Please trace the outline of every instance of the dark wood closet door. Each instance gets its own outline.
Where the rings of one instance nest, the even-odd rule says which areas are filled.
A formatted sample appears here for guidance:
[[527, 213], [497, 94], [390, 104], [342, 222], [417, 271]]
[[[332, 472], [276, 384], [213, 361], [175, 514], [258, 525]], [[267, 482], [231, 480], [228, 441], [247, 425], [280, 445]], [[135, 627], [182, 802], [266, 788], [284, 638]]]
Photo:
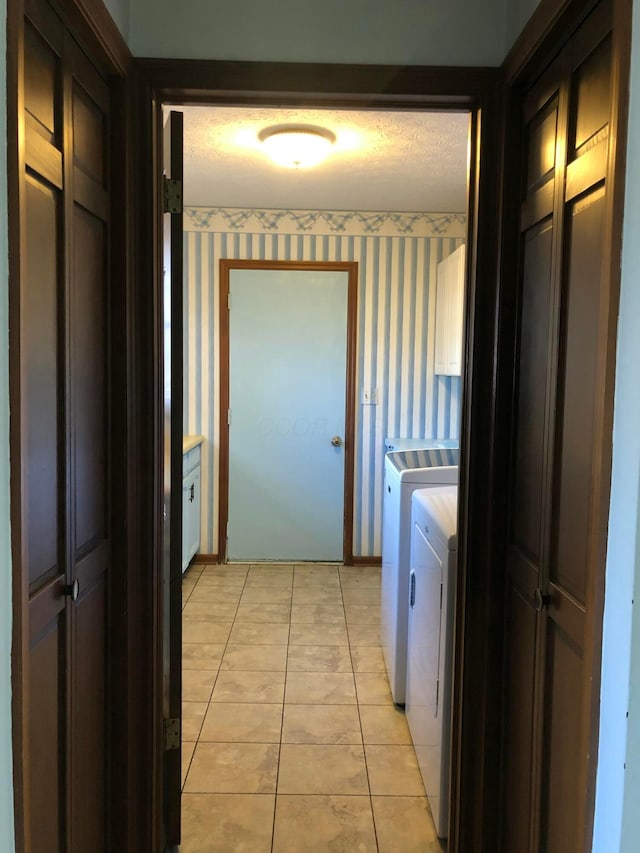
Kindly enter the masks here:
[[604, 360], [606, 353], [608, 282], [604, 270], [607, 165], [611, 103], [610, 83], [611, 52], [609, 4], [599, 4], [558, 57], [525, 96], [524, 113], [523, 201], [521, 208], [521, 265], [516, 373], [516, 413], [512, 452], [512, 512], [509, 533], [507, 684], [505, 727], [505, 812], [504, 853], [584, 850], [588, 817], [586, 806], [592, 746], [590, 677], [593, 668], [594, 581], [604, 571], [597, 519], [604, 509], [598, 502]]
[[107, 151], [108, 89], [49, 6], [35, 1], [28, 5], [24, 36], [24, 155], [20, 316], [23, 573], [29, 604], [28, 713], [29, 717], [27, 795], [32, 852], [106, 850], [106, 834], [107, 580], [109, 561], [109, 412], [107, 362], [108, 315], [107, 260]]

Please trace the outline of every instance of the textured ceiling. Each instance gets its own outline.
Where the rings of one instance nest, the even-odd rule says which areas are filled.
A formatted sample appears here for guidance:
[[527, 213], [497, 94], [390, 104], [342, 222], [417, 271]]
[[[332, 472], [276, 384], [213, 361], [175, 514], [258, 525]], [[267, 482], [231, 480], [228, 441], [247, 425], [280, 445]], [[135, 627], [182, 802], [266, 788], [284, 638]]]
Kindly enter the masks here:
[[[185, 132], [185, 203], [190, 206], [397, 211], [461, 212], [466, 211], [468, 114], [461, 113], [301, 110], [256, 108], [198, 107], [174, 107], [184, 112]], [[285, 123], [307, 124], [328, 128], [336, 134], [337, 139], [329, 158], [320, 165], [308, 170], [283, 169], [271, 163], [260, 148], [257, 135], [262, 128]]]

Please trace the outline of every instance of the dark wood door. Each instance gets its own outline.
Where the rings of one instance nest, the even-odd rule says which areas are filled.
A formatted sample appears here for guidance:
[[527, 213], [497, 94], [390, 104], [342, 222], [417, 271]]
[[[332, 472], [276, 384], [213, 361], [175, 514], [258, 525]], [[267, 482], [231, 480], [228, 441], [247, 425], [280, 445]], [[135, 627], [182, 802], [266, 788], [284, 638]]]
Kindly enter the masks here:
[[22, 572], [28, 607], [29, 654], [27, 691], [28, 745], [25, 798], [29, 815], [30, 850], [37, 852], [107, 850], [106, 788], [107, 722], [107, 627], [108, 623], [110, 415], [107, 351], [108, 337], [108, 88], [47, 3], [31, 1], [28, 5], [24, 33], [24, 170], [21, 178], [20, 389]]
[[163, 136], [164, 257], [162, 342], [164, 386], [163, 409], [163, 482], [164, 486], [162, 570], [163, 592], [163, 713], [165, 729], [163, 767], [163, 821], [167, 848], [178, 847], [181, 834], [181, 774], [182, 630], [182, 496], [183, 398], [183, 226], [182, 203], [183, 163], [183, 114], [171, 110], [166, 117]]
[[504, 853], [582, 851], [588, 843], [588, 781], [594, 765], [591, 676], [597, 661], [597, 588], [604, 573], [602, 474], [604, 360], [607, 352], [609, 283], [605, 273], [609, 131], [611, 108], [611, 20], [609, 3], [601, 3], [523, 98], [523, 136], [519, 311], [515, 377], [516, 413], [512, 444], [511, 519], [508, 536], [508, 593], [507, 690], [504, 738], [505, 772]]

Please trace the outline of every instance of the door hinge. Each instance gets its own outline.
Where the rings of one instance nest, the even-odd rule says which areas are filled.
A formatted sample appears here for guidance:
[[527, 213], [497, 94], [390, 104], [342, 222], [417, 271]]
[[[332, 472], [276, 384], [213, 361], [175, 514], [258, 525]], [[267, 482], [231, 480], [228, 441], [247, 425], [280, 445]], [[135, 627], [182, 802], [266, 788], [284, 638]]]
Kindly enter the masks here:
[[180, 745], [180, 718], [169, 718], [163, 720], [163, 729], [164, 751], [169, 751], [179, 749]]
[[182, 194], [182, 181], [164, 177], [163, 182], [164, 185], [163, 190], [163, 213], [180, 214], [183, 212]]
[[231, 410], [229, 407], [227, 414], [227, 425], [229, 426], [231, 425], [232, 417]]
[[229, 291], [227, 301], [227, 307], [230, 312], [231, 304], [231, 295]]

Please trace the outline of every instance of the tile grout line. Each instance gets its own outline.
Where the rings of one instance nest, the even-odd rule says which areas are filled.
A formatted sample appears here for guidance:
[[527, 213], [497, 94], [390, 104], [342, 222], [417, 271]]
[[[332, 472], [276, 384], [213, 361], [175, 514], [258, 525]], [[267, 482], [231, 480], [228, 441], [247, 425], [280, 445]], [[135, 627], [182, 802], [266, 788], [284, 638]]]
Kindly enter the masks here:
[[[372, 824], [376, 847], [376, 851], [379, 851], [379, 843], [372, 797], [370, 777], [365, 744], [365, 740], [360, 709], [360, 700], [357, 688], [351, 642], [345, 608], [345, 622], [347, 625], [347, 631], [349, 643], [349, 652], [352, 668], [359, 726], [360, 726], [360, 731], [365, 769], [367, 779], [368, 795]], [[342, 577], [340, 574], [340, 582], [341, 594], [343, 601], [344, 608], [344, 593], [342, 587]]]
[[[248, 574], [248, 570], [243, 585], [240, 589], [240, 593], [227, 638], [224, 647], [209, 696], [206, 709], [199, 727], [193, 751], [181, 790], [183, 792], [187, 783], [188, 777], [197, 749], [201, 742], [201, 737], [202, 731], [211, 703], [211, 699], [222, 668], [222, 664], [237, 615], [238, 608], [246, 585], [246, 581]], [[194, 588], [199, 582], [204, 572], [204, 568], [200, 574]]]
[[292, 573], [291, 591], [289, 605], [289, 614], [285, 662], [285, 674], [283, 688], [280, 733], [278, 748], [278, 760], [276, 774], [274, 793], [274, 804], [271, 839], [271, 851], [274, 852], [275, 838], [275, 832], [278, 808], [278, 789], [282, 752], [284, 722], [288, 669], [288, 659], [290, 644], [291, 624], [291, 620], [293, 601], [293, 591], [295, 580], [295, 564]]

